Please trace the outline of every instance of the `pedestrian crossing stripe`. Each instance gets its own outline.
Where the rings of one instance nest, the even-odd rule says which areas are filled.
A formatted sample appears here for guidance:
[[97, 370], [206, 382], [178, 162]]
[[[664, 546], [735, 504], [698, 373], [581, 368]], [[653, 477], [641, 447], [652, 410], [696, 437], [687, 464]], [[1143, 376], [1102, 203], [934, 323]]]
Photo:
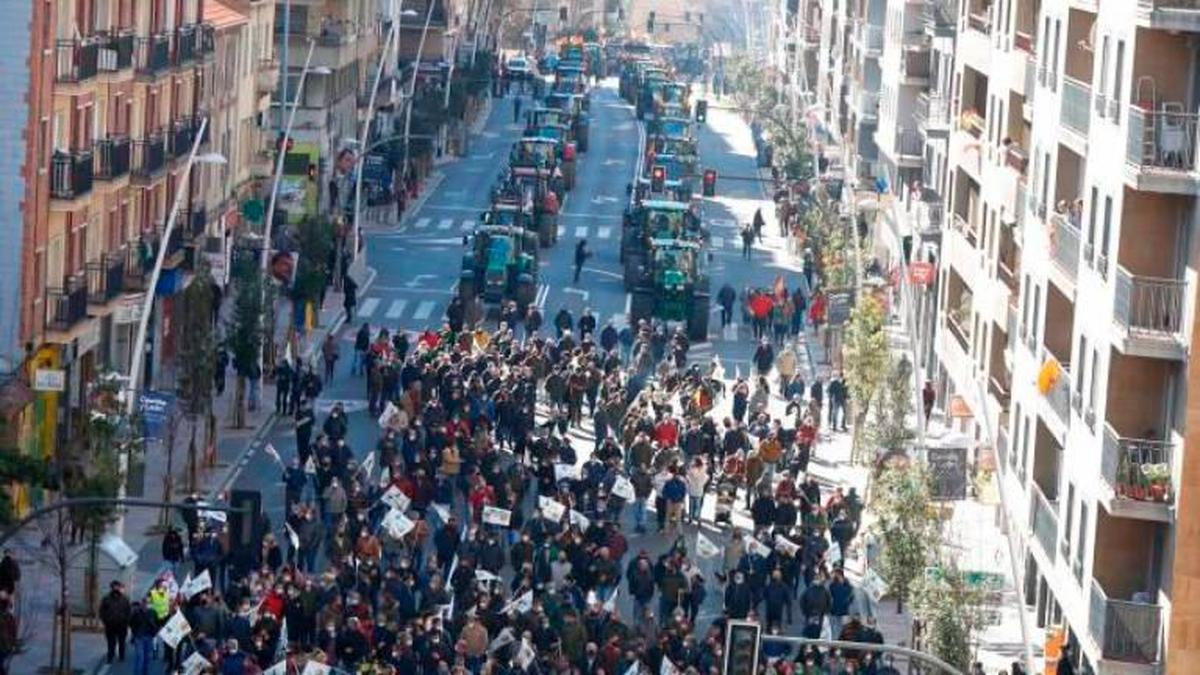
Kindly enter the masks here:
[[586, 238], [588, 229], [586, 226], [578, 226], [575, 230], [575, 238]]
[[711, 247], [715, 249], [721, 249], [724, 245], [724, 240], [720, 237], [711, 237], [710, 242]]
[[454, 221], [450, 218], [444, 218], [439, 222], [438, 229], [441, 230], [448, 230], [452, 228]]
[[558, 225], [557, 228], [557, 236], [561, 238], [565, 235], [566, 228], [565, 225]]
[[365, 318], [370, 317], [381, 301], [377, 298], [367, 298], [362, 303], [357, 312], [358, 316]]
[[387, 311], [385, 316], [389, 319], [397, 319], [402, 315], [408, 301], [403, 299], [399, 299], [392, 302]]
[[711, 227], [737, 228], [737, 224], [735, 220], [732, 219], [717, 218], [708, 220]]
[[435, 305], [434, 301], [427, 300], [420, 303], [415, 310], [412, 318], [415, 320], [420, 321], [429, 319], [432, 314]]
[[611, 237], [612, 231], [612, 227], [606, 226], [598, 228], [597, 237], [600, 239], [607, 239]]
[[461, 226], [463, 230], [469, 230], [473, 228], [476, 221], [469, 219], [464, 219]]
[[420, 229], [426, 228], [430, 225], [431, 219], [427, 217], [421, 217], [414, 223], [414, 227]]

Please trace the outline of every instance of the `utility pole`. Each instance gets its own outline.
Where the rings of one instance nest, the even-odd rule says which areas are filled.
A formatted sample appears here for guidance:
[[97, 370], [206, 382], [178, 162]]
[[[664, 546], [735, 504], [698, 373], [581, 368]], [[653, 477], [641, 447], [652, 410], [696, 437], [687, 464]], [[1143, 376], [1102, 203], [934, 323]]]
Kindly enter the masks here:
[[407, 172], [410, 159], [410, 138], [412, 115], [415, 93], [416, 81], [433, 10], [437, 3], [429, 2], [423, 29], [419, 41], [418, 47], [414, 61], [406, 103], [406, 109], [404, 133], [404, 147], [402, 167], [402, 171]]

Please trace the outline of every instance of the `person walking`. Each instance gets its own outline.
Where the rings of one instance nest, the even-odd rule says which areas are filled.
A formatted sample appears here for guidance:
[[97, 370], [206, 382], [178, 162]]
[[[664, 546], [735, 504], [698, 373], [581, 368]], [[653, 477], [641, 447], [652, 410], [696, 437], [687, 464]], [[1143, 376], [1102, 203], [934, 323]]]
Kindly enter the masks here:
[[344, 299], [343, 304], [346, 316], [346, 322], [351, 323], [354, 319], [354, 312], [357, 305], [357, 283], [348, 273], [344, 275], [343, 288]]
[[159, 628], [154, 612], [149, 606], [141, 602], [133, 602], [131, 608], [129, 627], [134, 651], [134, 658], [133, 675], [150, 675], [150, 669], [153, 658], [154, 641]]
[[125, 593], [123, 585], [118, 581], [113, 581], [110, 585], [110, 590], [101, 601], [99, 608], [99, 617], [103, 625], [107, 647], [106, 663], [112, 664], [115, 655], [119, 661], [124, 662], [126, 653], [126, 641], [132, 613], [132, 606], [129, 599]]
[[322, 353], [324, 364], [324, 379], [326, 384], [332, 383], [335, 365], [340, 355], [340, 347], [333, 333], [329, 333], [326, 337], [322, 345]]
[[519, 123], [522, 105], [522, 99], [520, 95], [513, 97], [513, 123]]
[[723, 328], [727, 326], [732, 322], [733, 310], [737, 295], [736, 291], [729, 283], [725, 283], [718, 292], [717, 300], [721, 308], [721, 325]]
[[763, 236], [762, 231], [765, 224], [765, 218], [763, 217], [761, 208], [757, 208], [753, 218], [753, 230], [755, 238], [761, 243], [763, 242]]
[[847, 431], [846, 416], [846, 409], [848, 394], [848, 389], [841, 372], [836, 372], [825, 388], [829, 398], [829, 407], [828, 422], [831, 430]]
[[746, 260], [751, 260], [752, 246], [755, 238], [755, 234], [753, 228], [748, 226], [742, 228], [740, 234], [742, 241], [742, 258]]
[[574, 272], [573, 283], [579, 283], [581, 273], [583, 266], [588, 259], [592, 257], [592, 252], [587, 247], [587, 239], [581, 239], [576, 246], [574, 254]]
[[356, 332], [354, 344], [354, 359], [352, 363], [352, 375], [366, 374], [366, 357], [371, 341], [371, 333], [369, 323], [364, 321], [359, 330]]

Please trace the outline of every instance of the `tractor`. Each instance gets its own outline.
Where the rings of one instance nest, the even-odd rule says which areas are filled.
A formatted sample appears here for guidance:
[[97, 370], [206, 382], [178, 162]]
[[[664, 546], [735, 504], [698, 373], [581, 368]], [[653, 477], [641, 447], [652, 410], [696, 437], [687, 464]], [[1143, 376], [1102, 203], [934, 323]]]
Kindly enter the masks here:
[[538, 237], [531, 232], [513, 225], [498, 225], [480, 224], [467, 238], [458, 287], [459, 294], [465, 302], [480, 297], [486, 304], [499, 304], [514, 300], [522, 311], [535, 300], [537, 290], [538, 264]]
[[510, 154], [509, 164], [513, 168], [525, 168], [546, 169], [553, 175], [561, 176], [563, 189], [572, 190], [575, 182], [575, 149], [552, 137], [534, 136], [525, 136], [514, 144]]
[[632, 286], [638, 275], [638, 269], [644, 264], [650, 240], [679, 240], [701, 242], [708, 240], [708, 234], [697, 211], [687, 203], [657, 200], [634, 201], [624, 216], [619, 260], [625, 265], [624, 278], [627, 289]]
[[509, 199], [519, 198], [524, 211], [527, 207], [534, 217], [525, 223], [526, 228], [536, 231], [539, 241], [543, 247], [552, 246], [558, 240], [558, 219], [563, 197], [560, 179], [548, 169], [533, 167], [513, 167], [509, 171], [499, 192], [506, 195], [510, 195]]
[[586, 152], [588, 148], [590, 121], [586, 105], [587, 99], [581, 95], [562, 92], [553, 92], [545, 98], [545, 107], [561, 111], [568, 116], [566, 123], [570, 124], [579, 152]]
[[635, 325], [642, 320], [656, 319], [685, 322], [688, 339], [701, 342], [708, 340], [708, 325], [711, 305], [707, 267], [708, 260], [700, 242], [675, 239], [653, 239], [650, 243], [649, 253], [631, 287], [630, 322]]

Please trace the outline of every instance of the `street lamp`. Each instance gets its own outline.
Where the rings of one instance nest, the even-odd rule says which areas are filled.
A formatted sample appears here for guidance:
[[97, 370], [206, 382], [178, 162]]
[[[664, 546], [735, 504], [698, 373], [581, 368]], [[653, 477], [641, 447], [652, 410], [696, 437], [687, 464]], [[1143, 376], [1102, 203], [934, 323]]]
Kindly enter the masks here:
[[[416, 80], [433, 11], [436, 3], [430, 2], [427, 11], [423, 28], [414, 60], [407, 96], [404, 135], [404, 144], [403, 161], [401, 165], [402, 176], [407, 172], [410, 156], [410, 135], [413, 105], [415, 93]], [[445, 85], [449, 87], [449, 81]]]
[[[353, 211], [353, 243], [351, 252], [354, 263], [359, 259], [361, 197], [366, 150], [372, 124], [375, 114], [375, 103], [385, 66], [388, 62], [388, 49], [395, 43], [395, 58], [399, 57], [399, 34], [402, 17], [418, 16], [418, 12], [411, 9], [400, 10], [393, 21], [380, 56], [376, 74], [369, 98], [367, 114], [359, 141], [355, 175], [355, 185]], [[404, 0], [399, 0], [398, 8], [402, 8]]]
[[[156, 288], [160, 277], [170, 239], [175, 227], [188, 180], [194, 164], [224, 165], [228, 160], [218, 152], [198, 153], [199, 147], [206, 133], [209, 119], [204, 116], [194, 137], [187, 161], [177, 183], [185, 188], [176, 190], [175, 198], [158, 246], [153, 267], [144, 296], [138, 322], [138, 327], [132, 353], [128, 379], [129, 390], [126, 405], [127, 414], [132, 416], [136, 410], [149, 322], [153, 306]], [[122, 477], [117, 497], [124, 498], [127, 490], [126, 479], [129, 462], [129, 451], [124, 447], [119, 455], [119, 469]], [[123, 534], [124, 519], [122, 514], [115, 525], [115, 530], [119, 537]]]

